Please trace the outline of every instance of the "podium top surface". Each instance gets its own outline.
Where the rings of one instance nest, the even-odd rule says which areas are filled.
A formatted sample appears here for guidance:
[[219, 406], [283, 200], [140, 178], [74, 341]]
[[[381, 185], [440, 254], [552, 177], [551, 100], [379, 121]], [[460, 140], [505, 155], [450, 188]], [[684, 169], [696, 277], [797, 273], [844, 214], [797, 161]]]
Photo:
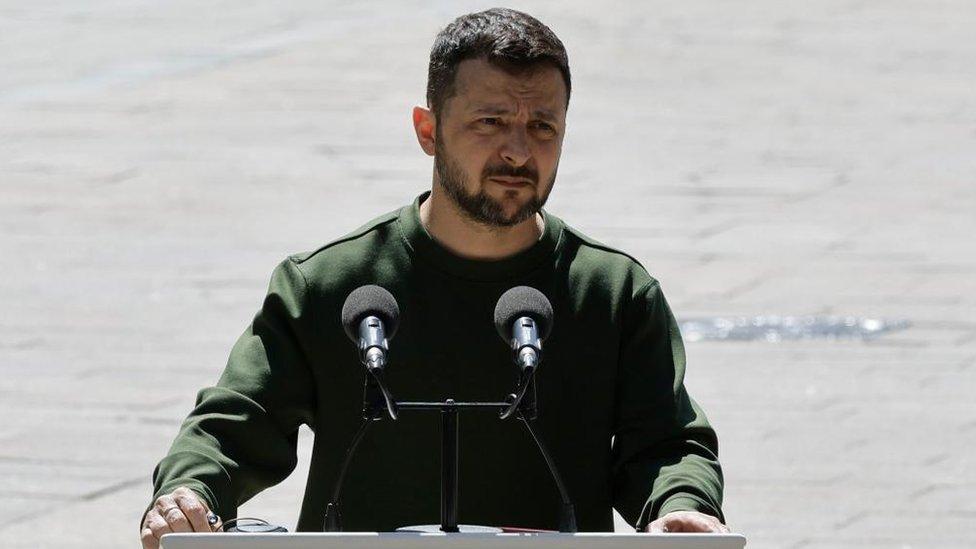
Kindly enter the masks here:
[[416, 549], [445, 548], [460, 549], [561, 549], [743, 549], [747, 538], [738, 534], [704, 534], [588, 533], [567, 534], [547, 533], [455, 534], [433, 533], [342, 533], [209, 534], [169, 534], [162, 536], [161, 549]]

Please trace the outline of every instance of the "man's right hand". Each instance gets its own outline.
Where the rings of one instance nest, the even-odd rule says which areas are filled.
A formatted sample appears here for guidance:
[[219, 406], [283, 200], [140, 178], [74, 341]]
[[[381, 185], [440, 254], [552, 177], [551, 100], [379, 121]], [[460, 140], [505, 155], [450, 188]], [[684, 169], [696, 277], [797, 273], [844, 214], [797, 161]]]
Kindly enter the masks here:
[[210, 510], [205, 502], [193, 491], [186, 487], [179, 487], [170, 493], [159, 496], [145, 517], [141, 529], [142, 549], [158, 549], [161, 537], [165, 534], [179, 532], [198, 532], [209, 533], [217, 531], [222, 525], [218, 516], [217, 523], [211, 526], [208, 520]]

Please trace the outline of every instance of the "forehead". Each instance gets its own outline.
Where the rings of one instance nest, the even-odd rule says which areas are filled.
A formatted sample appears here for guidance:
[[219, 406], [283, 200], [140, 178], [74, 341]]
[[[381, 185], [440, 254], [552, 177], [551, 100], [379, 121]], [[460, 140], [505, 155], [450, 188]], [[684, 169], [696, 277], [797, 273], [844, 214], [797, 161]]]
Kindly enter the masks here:
[[535, 66], [513, 72], [505, 70], [482, 59], [468, 59], [459, 63], [455, 81], [455, 95], [447, 102], [454, 102], [456, 106], [464, 108], [477, 108], [481, 106], [502, 103], [510, 104], [514, 102], [527, 103], [535, 107], [543, 108], [556, 114], [565, 113], [566, 101], [566, 88], [560, 70], [547, 63], [541, 63]]

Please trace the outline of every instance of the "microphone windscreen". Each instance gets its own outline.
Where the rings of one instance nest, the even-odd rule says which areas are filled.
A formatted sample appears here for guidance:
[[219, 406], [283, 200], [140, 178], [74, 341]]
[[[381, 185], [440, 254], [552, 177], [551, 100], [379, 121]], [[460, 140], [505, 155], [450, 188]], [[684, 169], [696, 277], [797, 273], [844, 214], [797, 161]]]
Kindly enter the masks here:
[[364, 285], [351, 292], [344, 303], [341, 314], [342, 324], [347, 335], [353, 342], [358, 343], [359, 339], [359, 323], [368, 316], [376, 316], [383, 322], [386, 338], [391, 340], [398, 329], [399, 310], [396, 300], [390, 292], [380, 286], [372, 285]]
[[495, 326], [499, 336], [508, 343], [512, 336], [512, 325], [520, 317], [531, 317], [536, 322], [539, 332], [540, 338], [544, 339], [549, 335], [552, 326], [553, 310], [550, 302], [543, 293], [533, 288], [525, 286], [518, 286], [508, 290], [498, 300], [494, 314]]

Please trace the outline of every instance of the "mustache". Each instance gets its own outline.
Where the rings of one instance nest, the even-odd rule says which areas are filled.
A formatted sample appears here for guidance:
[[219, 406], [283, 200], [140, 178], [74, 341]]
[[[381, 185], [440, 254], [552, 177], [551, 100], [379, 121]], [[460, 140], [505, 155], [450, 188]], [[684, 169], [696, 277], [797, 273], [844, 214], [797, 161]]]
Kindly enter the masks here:
[[525, 178], [531, 180], [534, 184], [538, 182], [538, 172], [534, 169], [526, 165], [518, 167], [514, 167], [510, 165], [504, 164], [503, 165], [487, 166], [482, 173], [482, 178], [497, 177], [495, 176]]

